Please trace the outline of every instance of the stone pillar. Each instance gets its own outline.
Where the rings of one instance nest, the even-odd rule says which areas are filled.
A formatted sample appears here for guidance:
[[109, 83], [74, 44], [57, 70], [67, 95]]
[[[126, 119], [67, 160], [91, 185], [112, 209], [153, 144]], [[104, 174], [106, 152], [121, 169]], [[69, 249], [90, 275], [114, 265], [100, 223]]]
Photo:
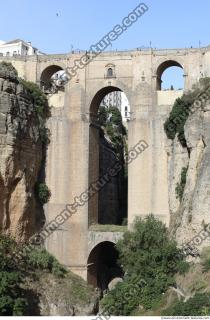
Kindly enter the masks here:
[[[75, 197], [80, 197], [80, 195], [88, 189], [89, 142], [89, 137], [87, 133], [89, 130], [89, 123], [81, 118], [82, 91], [79, 85], [77, 87], [69, 88], [65, 97], [65, 105], [62, 118], [55, 119], [54, 124], [51, 128], [52, 141], [48, 151], [47, 174], [49, 187], [52, 191], [52, 197], [50, 202], [46, 208], [46, 212], [47, 220], [50, 221], [58, 214], [64, 210], [67, 204], [73, 204], [75, 201]], [[85, 279], [87, 275], [87, 241], [88, 219], [88, 203], [82, 203], [80, 198], [77, 203], [80, 203], [77, 208], [75, 213], [48, 238], [46, 242], [47, 249], [58, 258], [60, 262]]]

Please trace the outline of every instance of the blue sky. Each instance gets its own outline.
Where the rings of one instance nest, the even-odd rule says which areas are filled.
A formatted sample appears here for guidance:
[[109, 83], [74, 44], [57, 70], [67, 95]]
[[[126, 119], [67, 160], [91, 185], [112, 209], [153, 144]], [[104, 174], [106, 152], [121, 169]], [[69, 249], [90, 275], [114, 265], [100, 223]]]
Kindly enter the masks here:
[[[64, 53], [69, 52], [72, 46], [76, 49], [87, 49], [93, 44], [97, 42], [139, 4], [137, 0], [108, 0], [104, 1], [88, 0], [90, 1], [80, 0], [75, 1], [69, 0], [8, 0], [1, 2], [0, 20], [1, 40], [11, 40], [15, 38], [19, 38], [32, 42], [34, 46], [47, 53]], [[149, 0], [144, 2], [149, 6], [149, 11], [117, 39], [113, 44], [113, 49], [131, 49], [142, 46], [149, 46], [150, 40], [153, 47], [160, 48], [199, 47], [199, 40], [202, 46], [210, 45], [209, 32], [210, 10], [210, 0], [193, 1], [187, 0], [183, 1]]]

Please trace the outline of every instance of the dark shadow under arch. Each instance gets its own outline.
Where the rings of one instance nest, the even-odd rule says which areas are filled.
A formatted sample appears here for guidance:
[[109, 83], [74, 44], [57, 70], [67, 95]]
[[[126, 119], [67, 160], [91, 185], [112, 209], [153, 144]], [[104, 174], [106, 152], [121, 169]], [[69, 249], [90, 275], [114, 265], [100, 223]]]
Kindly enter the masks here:
[[89, 284], [93, 285], [95, 288], [97, 287], [103, 291], [107, 289], [109, 282], [113, 279], [117, 277], [122, 277], [123, 273], [121, 267], [117, 264], [118, 258], [118, 252], [115, 247], [114, 243], [109, 241], [105, 241], [100, 243], [94, 248], [92, 250], [89, 255], [87, 263], [88, 265], [87, 279]]
[[158, 68], [157, 69], [156, 75], [157, 79], [156, 88], [157, 90], [161, 90], [162, 82], [162, 76], [165, 70], [171, 67], [178, 67], [184, 70], [182, 65], [178, 62], [174, 60], [167, 60], [160, 64]]
[[[100, 173], [101, 172], [100, 168], [102, 168], [101, 163], [106, 162], [107, 166], [113, 167], [118, 161], [114, 152], [111, 151], [110, 144], [106, 147], [106, 140], [102, 145], [102, 137], [100, 125], [97, 123], [98, 115], [98, 110], [101, 102], [107, 94], [117, 91], [123, 92], [120, 88], [116, 86], [107, 86], [102, 88], [96, 93], [91, 102], [90, 107], [90, 114], [89, 137], [89, 186], [97, 182], [100, 183], [99, 178], [101, 178]], [[111, 194], [107, 202], [103, 196], [103, 190], [107, 195], [111, 189], [112, 185], [119, 185], [120, 184], [116, 181], [123, 178], [123, 169], [117, 174], [119, 175], [113, 176], [102, 188], [99, 184], [98, 192], [95, 192], [93, 196], [89, 199], [88, 206], [88, 220], [89, 226], [93, 224], [121, 224], [124, 219], [126, 222], [127, 214], [127, 196], [122, 196], [125, 189], [127, 194], [127, 179], [125, 183], [122, 183], [118, 189], [118, 197], [116, 203], [114, 200], [117, 198], [113, 198]], [[108, 214], [105, 213], [106, 219], [100, 217], [103, 210], [99, 210], [106, 201], [106, 211], [110, 210]], [[124, 206], [126, 210], [115, 209], [119, 203], [119, 208]], [[109, 161], [104, 160], [107, 156], [108, 152], [104, 152], [109, 150]], [[105, 157], [100, 156], [104, 153]], [[105, 168], [105, 173], [106, 171], [109, 168]], [[102, 177], [105, 175], [104, 173]]]
[[45, 87], [50, 85], [51, 77], [57, 72], [63, 70], [63, 68], [57, 65], [53, 65], [49, 66], [43, 70], [41, 74], [40, 81], [41, 86], [44, 86]]

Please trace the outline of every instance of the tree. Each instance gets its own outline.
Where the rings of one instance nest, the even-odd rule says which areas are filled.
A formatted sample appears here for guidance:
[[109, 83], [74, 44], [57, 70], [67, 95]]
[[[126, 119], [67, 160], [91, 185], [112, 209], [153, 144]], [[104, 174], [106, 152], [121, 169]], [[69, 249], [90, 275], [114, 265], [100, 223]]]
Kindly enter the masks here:
[[6, 236], [0, 235], [0, 316], [16, 316], [27, 315], [29, 305], [31, 304], [29, 290], [24, 290], [23, 285], [26, 279], [26, 275], [31, 275], [34, 279], [37, 270], [40, 270], [52, 273], [55, 276], [61, 278], [66, 275], [67, 271], [59, 262], [44, 249], [39, 247], [31, 249], [20, 256], [20, 252], [24, 253], [24, 245], [18, 244], [13, 240]]
[[23, 315], [27, 305], [27, 301], [24, 297], [24, 292], [20, 285], [22, 281], [23, 274], [14, 264], [13, 259], [13, 255], [15, 251], [16, 245], [14, 241], [4, 236], [0, 236], [0, 315], [4, 316], [15, 315]]
[[[114, 315], [129, 315], [139, 304], [143, 305], [145, 309], [149, 309], [161, 299], [162, 294], [166, 291], [168, 287], [175, 284], [175, 274], [181, 270], [186, 271], [188, 266], [183, 260], [183, 255], [181, 250], [177, 248], [176, 242], [170, 239], [166, 226], [161, 222], [150, 215], [145, 220], [141, 219], [137, 220], [134, 225], [133, 231], [127, 231], [124, 235], [123, 239], [117, 243], [117, 248], [119, 252], [119, 261], [122, 266], [126, 276], [123, 282], [121, 283], [105, 297], [102, 303], [107, 309], [112, 308]], [[135, 294], [131, 295], [126, 301], [124, 299], [126, 288], [135, 288], [139, 281], [143, 281], [144, 285], [137, 288]]]

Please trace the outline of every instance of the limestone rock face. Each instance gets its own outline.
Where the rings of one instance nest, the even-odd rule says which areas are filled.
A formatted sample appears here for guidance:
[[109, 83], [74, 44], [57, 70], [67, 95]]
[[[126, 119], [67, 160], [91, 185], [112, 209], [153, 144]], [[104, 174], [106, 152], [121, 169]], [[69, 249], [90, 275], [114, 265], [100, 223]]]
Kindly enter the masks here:
[[[171, 159], [169, 159], [169, 167], [171, 171], [171, 176], [169, 173], [169, 183], [173, 196], [170, 196], [171, 222], [171, 227], [175, 235], [176, 239], [180, 245], [184, 243], [188, 242], [202, 230], [203, 230], [206, 224], [210, 223], [210, 104], [207, 102], [203, 109], [198, 110], [189, 116], [184, 128], [187, 144], [187, 148], [182, 148], [175, 140], [172, 144], [171, 149]], [[177, 176], [179, 182], [180, 180], [181, 168], [188, 166], [187, 177], [182, 201], [180, 207], [175, 200], [175, 189], [177, 182]], [[200, 249], [208, 243], [208, 238], [199, 245]]]
[[112, 290], [115, 289], [116, 285], [121, 282], [123, 282], [123, 279], [119, 277], [117, 277], [113, 279], [112, 280], [108, 285], [109, 292], [110, 291]]
[[82, 279], [72, 274], [63, 278], [59, 278], [51, 274], [41, 271], [36, 273], [36, 277], [27, 277], [27, 281], [22, 286], [32, 295], [29, 304], [29, 315], [38, 316], [88, 316], [96, 314], [98, 308], [99, 294], [93, 288], [88, 286]]
[[0, 231], [12, 235], [18, 241], [23, 241], [28, 239], [39, 227], [43, 218], [40, 208], [35, 200], [34, 187], [38, 177], [41, 168], [42, 156], [42, 144], [39, 138], [39, 119], [34, 106], [29, 95], [25, 90], [22, 84], [19, 83], [15, 72], [1, 66], [0, 69]]

